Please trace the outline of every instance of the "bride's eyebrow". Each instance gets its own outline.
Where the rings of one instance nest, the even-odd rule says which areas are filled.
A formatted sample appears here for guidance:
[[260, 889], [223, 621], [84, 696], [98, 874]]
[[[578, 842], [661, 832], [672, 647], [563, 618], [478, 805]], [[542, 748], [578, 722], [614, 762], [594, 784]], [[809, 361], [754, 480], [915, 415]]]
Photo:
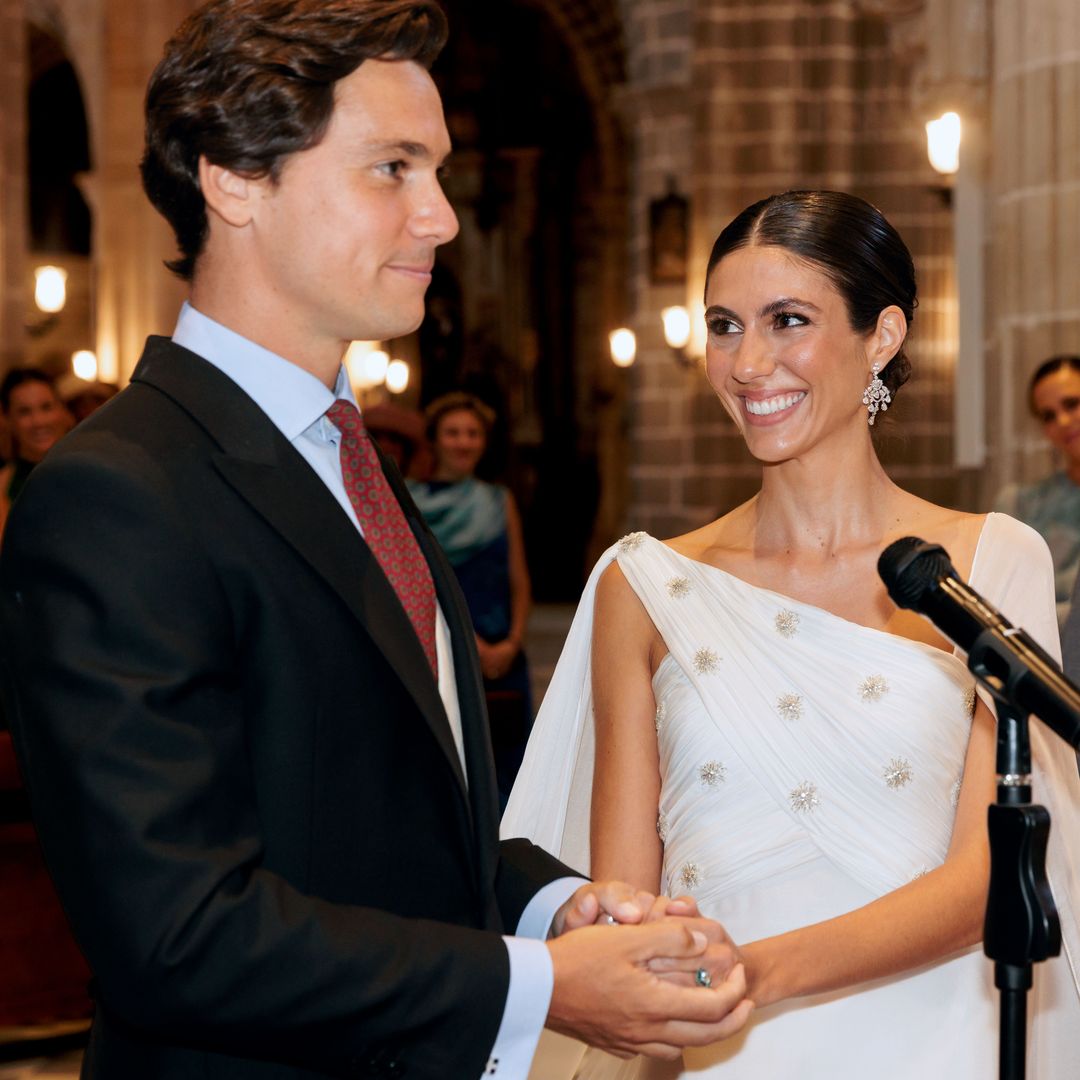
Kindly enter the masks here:
[[795, 297], [782, 297], [771, 302], [763, 307], [759, 313], [759, 317], [765, 318], [779, 313], [792, 307], [797, 307], [820, 314], [821, 309], [811, 302]]
[[713, 316], [719, 316], [724, 317], [738, 321], [739, 317], [736, 313], [720, 305], [712, 305], [707, 308], [705, 312], [705, 318], [709, 318]]

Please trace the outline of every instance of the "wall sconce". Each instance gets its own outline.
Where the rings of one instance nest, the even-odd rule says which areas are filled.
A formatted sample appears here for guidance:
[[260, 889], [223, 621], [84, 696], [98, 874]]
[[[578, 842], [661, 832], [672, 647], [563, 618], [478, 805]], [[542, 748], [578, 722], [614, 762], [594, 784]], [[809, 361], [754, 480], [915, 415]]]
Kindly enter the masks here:
[[609, 333], [609, 345], [612, 362], [618, 367], [625, 368], [632, 366], [635, 361], [637, 345], [635, 333], [628, 328], [622, 327]]
[[694, 367], [694, 360], [687, 354], [686, 349], [691, 337], [691, 325], [689, 312], [685, 306], [675, 305], [663, 309], [661, 313], [665, 341], [671, 350], [676, 360], [682, 367]]
[[34, 268], [35, 286], [34, 295], [35, 303], [39, 310], [48, 314], [56, 314], [63, 310], [66, 302], [66, 287], [67, 271], [61, 267], [47, 265]]
[[90, 350], [82, 349], [73, 353], [71, 360], [73, 373], [80, 379], [89, 382], [97, 381], [99, 368], [96, 354]]
[[927, 151], [930, 164], [942, 176], [951, 176], [957, 172], [959, 167], [959, 155], [962, 133], [961, 117], [955, 112], [949, 110], [935, 120], [929, 121], [925, 124], [927, 139]]
[[399, 359], [394, 359], [388, 363], [385, 375], [385, 386], [392, 394], [400, 394], [407, 388], [410, 376], [410, 369], [406, 361]]

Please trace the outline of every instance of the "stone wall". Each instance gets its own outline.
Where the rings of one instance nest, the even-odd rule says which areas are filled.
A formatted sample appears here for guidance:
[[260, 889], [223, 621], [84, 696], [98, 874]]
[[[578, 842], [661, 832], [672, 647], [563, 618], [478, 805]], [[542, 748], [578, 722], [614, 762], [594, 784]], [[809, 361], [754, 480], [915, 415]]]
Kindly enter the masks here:
[[1041, 0], [1034, 4], [993, 4], [993, 65], [991, 85], [992, 156], [990, 160], [987, 401], [990, 456], [986, 482], [987, 493], [1007, 479], [1033, 480], [1045, 474], [1050, 463], [1042, 439], [1027, 411], [1027, 383], [1033, 369], [1056, 352], [1080, 353], [1080, 273], [1077, 266], [1080, 236], [1080, 10], [1074, 0]]
[[[885, 19], [850, 2], [720, 3], [641, 0], [626, 4], [631, 48], [629, 102], [636, 151], [632, 257], [641, 361], [634, 375], [630, 525], [666, 534], [695, 527], [753, 494], [760, 473], [700, 372], [680, 370], [661, 341], [658, 312], [667, 304], [682, 303], [699, 313], [705, 262], [714, 236], [742, 207], [773, 192], [793, 188], [836, 188], [854, 192], [881, 207], [914, 251], [922, 298], [909, 351], [918, 376], [904, 390], [880, 435], [881, 454], [898, 483], [945, 503], [962, 501], [961, 478], [952, 464], [951, 344], [956, 326], [949, 206], [925, 156], [922, 120], [911, 109], [911, 65], [893, 50]], [[675, 176], [692, 202], [691, 257], [687, 286], [649, 286], [645, 272], [647, 202], [661, 192], [667, 176]]]
[[26, 218], [26, 38], [23, 0], [0, 0], [0, 99], [7, 103], [0, 113], [0, 368], [5, 369], [21, 361], [25, 338], [23, 323], [25, 312], [26, 274], [25, 257], [27, 229]]

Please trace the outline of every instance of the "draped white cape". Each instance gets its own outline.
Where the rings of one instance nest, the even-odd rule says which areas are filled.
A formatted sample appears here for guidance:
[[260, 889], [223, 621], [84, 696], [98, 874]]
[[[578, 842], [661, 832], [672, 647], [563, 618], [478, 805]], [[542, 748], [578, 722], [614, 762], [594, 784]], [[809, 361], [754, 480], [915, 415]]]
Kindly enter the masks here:
[[[737, 942], [755, 940], [851, 911], [941, 865], [949, 843], [973, 706], [973, 678], [954, 654], [861, 626], [689, 559], [639, 532], [607, 551], [592, 573], [537, 720], [501, 829], [504, 836], [526, 836], [583, 872], [589, 871], [589, 818], [593, 764], [590, 655], [595, 590], [600, 574], [615, 558], [670, 649], [653, 678], [662, 782], [657, 822], [665, 842], [662, 888], [669, 894], [691, 892], [704, 913], [723, 922]], [[622, 1061], [546, 1039], [532, 1074], [535, 1079], [711, 1075], [727, 1080], [804, 1075], [841, 1079], [925, 1076], [980, 1080], [994, 1073], [997, 1049], [997, 1000], [990, 962], [976, 948], [890, 979], [760, 1009], [743, 1035], [703, 1051], [690, 1051], [681, 1066]], [[1032, 723], [1033, 790], [1052, 815], [1048, 873], [1063, 927], [1063, 955], [1039, 966], [1028, 1013], [1034, 1018], [1028, 1076], [1040, 1080], [1073, 1077], [1080, 1059], [1080, 929], [1080, 782], [1073, 752], [1039, 723]], [[984, 526], [971, 574], [971, 585], [1054, 655], [1059, 656], [1051, 558], [1039, 534], [1003, 514], [990, 514]]]

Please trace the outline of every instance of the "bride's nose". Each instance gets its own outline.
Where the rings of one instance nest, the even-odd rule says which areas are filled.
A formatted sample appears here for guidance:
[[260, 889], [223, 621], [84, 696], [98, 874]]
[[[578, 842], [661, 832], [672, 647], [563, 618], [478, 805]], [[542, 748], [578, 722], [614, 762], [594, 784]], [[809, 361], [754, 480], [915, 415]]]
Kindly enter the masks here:
[[772, 350], [762, 336], [749, 332], [745, 332], [738, 349], [732, 371], [733, 376], [739, 383], [748, 383], [771, 374], [775, 370], [776, 362]]

